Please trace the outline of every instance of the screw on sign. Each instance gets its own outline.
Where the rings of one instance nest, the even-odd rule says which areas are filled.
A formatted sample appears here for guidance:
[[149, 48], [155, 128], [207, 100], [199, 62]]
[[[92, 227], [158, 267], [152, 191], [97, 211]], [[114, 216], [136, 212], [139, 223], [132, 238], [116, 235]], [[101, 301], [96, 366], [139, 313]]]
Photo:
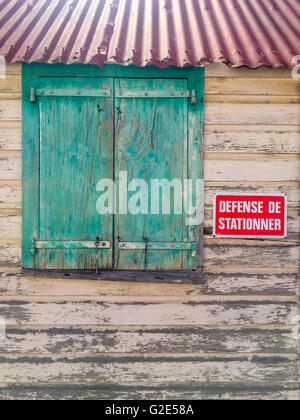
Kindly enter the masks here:
[[214, 211], [213, 234], [216, 237], [220, 237], [259, 238], [283, 238], [287, 237], [287, 198], [286, 194], [226, 194], [216, 193], [214, 199]]

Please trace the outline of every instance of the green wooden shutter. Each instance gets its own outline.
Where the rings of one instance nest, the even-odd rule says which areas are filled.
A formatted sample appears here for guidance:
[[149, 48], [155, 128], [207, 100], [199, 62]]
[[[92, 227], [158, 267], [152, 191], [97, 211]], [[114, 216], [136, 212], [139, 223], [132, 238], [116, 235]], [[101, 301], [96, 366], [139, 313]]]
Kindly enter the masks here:
[[40, 268], [55, 269], [94, 269], [97, 263], [103, 268], [112, 268], [112, 242], [113, 220], [112, 215], [99, 216], [96, 210], [97, 193], [96, 186], [100, 178], [113, 178], [113, 134], [112, 111], [113, 100], [112, 95], [113, 86], [112, 79], [94, 79], [54, 78], [43, 81], [45, 88], [36, 91], [39, 110], [40, 126], [40, 223], [39, 236], [36, 240], [36, 266]]
[[27, 268], [56, 269], [89, 269], [150, 270], [190, 270], [201, 267], [203, 226], [186, 226], [184, 214], [175, 214], [172, 206], [170, 214], [133, 214], [98, 215], [96, 205], [99, 195], [95, 187], [100, 179], [114, 179], [117, 183], [119, 171], [127, 171], [129, 181], [135, 178], [143, 179], [150, 185], [151, 179], [182, 180], [186, 178], [202, 179], [203, 79], [203, 71], [198, 69], [144, 69], [115, 66], [106, 66], [102, 69], [91, 66], [23, 65], [23, 265]]
[[[184, 179], [188, 179], [188, 99], [188, 87], [186, 79], [116, 79], [116, 99], [115, 178], [117, 179], [120, 171], [128, 171], [128, 181], [138, 178], [147, 181], [149, 189], [148, 214], [120, 214], [116, 216], [115, 223], [116, 240], [115, 245], [115, 268], [119, 269], [154, 270], [181, 270], [192, 268], [193, 245], [189, 239], [189, 228], [185, 224], [185, 214], [175, 214], [172, 193], [171, 198], [170, 214], [150, 214], [151, 202], [150, 198], [151, 180], [156, 179], [169, 181], [180, 180], [184, 185]], [[161, 189], [160, 199], [161, 203], [163, 198]]]

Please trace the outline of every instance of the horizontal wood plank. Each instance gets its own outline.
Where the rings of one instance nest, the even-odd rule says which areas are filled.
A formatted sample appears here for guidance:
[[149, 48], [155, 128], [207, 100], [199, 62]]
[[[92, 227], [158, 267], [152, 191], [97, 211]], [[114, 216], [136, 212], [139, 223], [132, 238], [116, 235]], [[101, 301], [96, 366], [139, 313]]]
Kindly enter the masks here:
[[[217, 104], [206, 104], [205, 113], [205, 124], [229, 124], [233, 125], [238, 124], [257, 124], [262, 125], [275, 124], [299, 125], [300, 117], [300, 109], [298, 104], [221, 104], [215, 103]], [[0, 121], [21, 121], [21, 101], [15, 100], [0, 100]]]
[[0, 181], [0, 209], [21, 209], [22, 205], [22, 190], [21, 181], [17, 180], [4, 180]]
[[247, 77], [241, 78], [233, 76], [231, 77], [208, 77], [205, 84], [205, 94], [224, 95], [249, 95], [282, 96], [298, 96], [300, 92], [300, 81], [296, 80], [291, 77], [289, 79], [267, 78], [261, 78]]
[[18, 75], [20, 76], [22, 72], [22, 64], [20, 63], [6, 63], [6, 74], [9, 75]]
[[208, 152], [223, 152], [256, 153], [264, 153], [268, 154], [273, 153], [300, 153], [300, 133], [297, 127], [291, 130], [280, 127], [277, 129], [273, 126], [266, 126], [259, 128], [256, 126], [250, 127], [252, 126], [230, 126], [222, 125], [210, 126], [211, 125], [205, 127], [204, 138], [204, 150]]
[[300, 155], [273, 155], [267, 154], [263, 155], [239, 154], [235, 154], [213, 153], [209, 152], [204, 154], [204, 178], [208, 181], [268, 181], [291, 181], [300, 180]]
[[240, 267], [244, 266], [253, 267], [259, 267], [263, 266], [274, 267], [299, 267], [299, 241], [294, 242], [285, 240], [273, 242], [267, 241], [246, 241], [242, 242], [234, 240], [225, 242], [224, 240], [216, 241], [213, 239], [209, 239], [205, 242], [204, 251], [204, 266], [228, 267], [232, 266]]
[[250, 268], [248, 273], [243, 273], [239, 266], [234, 273], [234, 267], [230, 267], [230, 272], [213, 272], [208, 272], [207, 267], [205, 275], [206, 283], [203, 285], [155, 284], [131, 282], [110, 282], [98, 280], [85, 280], [60, 278], [28, 277], [21, 276], [20, 269], [13, 267], [0, 267], [0, 292], [2, 296], [64, 296], [68, 295], [77, 296], [143, 296], [147, 297], [152, 296], [178, 296], [185, 297], [190, 296], [213, 295], [248, 295], [291, 296], [299, 294], [298, 268], [294, 268], [294, 272], [284, 272], [284, 270], [271, 274], [274, 269], [268, 268], [265, 273], [255, 273], [255, 268]]
[[7, 266], [20, 266], [21, 264], [21, 245], [20, 240], [2, 240], [2, 238], [0, 238], [0, 265]]
[[[286, 193], [288, 201], [288, 209], [296, 209], [300, 208], [300, 182], [296, 181], [287, 181], [283, 182], [279, 181], [266, 181], [257, 181], [251, 182], [245, 181], [241, 182], [237, 181], [229, 181], [225, 182], [219, 181], [205, 181], [205, 208], [212, 208], [213, 204], [213, 197], [216, 192], [231, 193], [237, 193], [241, 194], [248, 193]], [[0, 190], [1, 192], [1, 185]]]
[[[218, 267], [257, 267], [266, 266], [270, 267], [270, 273], [273, 267], [299, 267], [299, 244], [298, 240], [292, 241], [283, 240], [274, 242], [272, 241], [223, 240], [223, 239], [218, 240], [206, 238], [204, 244], [204, 266], [207, 267], [213, 266]], [[16, 244], [9, 239], [0, 241], [0, 265], [6, 266], [21, 265], [21, 248], [19, 239]]]
[[161, 399], [168, 400], [206, 400], [219, 401], [246, 400], [255, 401], [260, 400], [264, 401], [267, 400], [272, 401], [276, 400], [289, 401], [295, 401], [299, 400], [300, 391], [290, 390], [277, 390], [265, 388], [253, 390], [245, 389], [240, 384], [240, 391], [225, 390], [224, 387], [220, 388], [213, 388], [209, 390], [201, 389], [183, 389], [177, 388], [176, 390], [168, 389], [162, 389], [159, 391], [148, 389], [139, 389], [135, 388], [126, 390], [88, 389], [81, 387], [63, 388], [59, 387], [55, 388], [30, 388], [3, 390], [0, 389], [0, 399], [5, 400], [42, 400], [46, 401], [51, 400], [61, 400], [66, 401], [75, 400], [90, 400], [94, 401], [105, 400], [157, 400]]
[[4, 122], [0, 123], [0, 149], [9, 150], [21, 150], [22, 148], [22, 132], [21, 123], [17, 122], [13, 122], [7, 123], [8, 122]]
[[[262, 155], [231, 153], [226, 154], [220, 153], [207, 152], [204, 156], [204, 176], [207, 181], [236, 181], [240, 182], [245, 181], [295, 181], [300, 180], [300, 156], [295, 154], [274, 155], [268, 154]], [[10, 180], [21, 179], [21, 152], [16, 151], [12, 152], [6, 151], [0, 151], [0, 180]]]
[[0, 179], [3, 180], [7, 179], [10, 180], [21, 180], [22, 168], [22, 161], [21, 152], [17, 151], [12, 152], [8, 151], [4, 151], [0, 150]]
[[[205, 184], [205, 208], [211, 208], [213, 203], [213, 195], [217, 192], [242, 193], [286, 193], [288, 200], [288, 209], [300, 209], [300, 182], [295, 181], [263, 182], [265, 181], [257, 182], [251, 182], [243, 181], [245, 182], [233, 181], [226, 182], [218, 181], [207, 181]], [[0, 208], [19, 209], [22, 207], [22, 194], [21, 181], [15, 180], [2, 180], [0, 183]]]
[[[273, 298], [269, 300], [265, 298], [260, 301], [244, 297], [239, 300], [221, 301], [220, 297], [214, 297], [209, 301], [191, 297], [190, 299], [177, 297], [164, 299], [163, 297], [153, 298], [145, 302], [145, 298], [128, 298], [122, 299], [113, 297], [112, 301], [118, 301], [118, 303], [110, 303], [108, 298], [94, 297], [85, 298], [47, 299], [42, 300], [25, 297], [21, 299], [2, 297], [0, 303], [0, 312], [7, 322], [7, 326], [22, 325], [38, 326], [43, 325], [98, 325], [107, 326], [128, 325], [132, 326], [143, 325], [154, 325], [158, 326], [175, 325], [194, 325], [198, 326], [217, 325], [247, 325], [252, 324], [263, 325], [272, 324], [283, 325], [290, 324], [294, 316], [298, 315], [299, 311], [296, 301], [289, 301], [289, 297], [285, 297], [286, 301], [275, 302]], [[161, 303], [150, 303], [156, 301]]]
[[99, 385], [147, 386], [194, 385], [200, 386], [204, 383], [212, 384], [225, 382], [245, 382], [250, 384], [279, 382], [284, 384], [295, 383], [298, 379], [298, 361], [292, 358], [275, 356], [271, 357], [261, 357], [255, 356], [250, 359], [246, 356], [234, 357], [180, 357], [176, 356], [156, 357], [126, 357], [123, 355], [112, 358], [103, 356], [72, 357], [70, 356], [58, 357], [49, 356], [45, 357], [34, 356], [30, 357], [0, 357], [1, 364], [0, 379], [2, 386], [23, 385], [47, 385], [51, 384], [68, 385], [72, 384]]
[[[206, 94], [205, 97], [205, 103], [208, 104], [218, 103], [221, 104], [300, 104], [300, 96], [291, 96], [269, 95], [232, 95], [210, 94]], [[17, 95], [10, 98], [12, 99], [17, 99], [20, 97]], [[1, 99], [1, 93], [0, 96]]]
[[277, 400], [299, 400], [300, 396], [300, 391], [296, 390], [290, 390], [278, 387], [274, 387], [265, 385], [264, 387], [254, 386], [250, 389], [248, 384], [238, 384], [239, 389], [233, 389], [232, 384], [224, 384], [219, 387], [176, 387], [173, 389], [169, 387], [162, 387], [158, 390], [155, 386], [151, 388], [139, 387], [102, 387], [102, 386], [91, 388], [87, 386], [75, 386], [63, 387], [59, 386], [41, 387], [40, 386], [34, 387], [27, 386], [23, 387], [14, 386], [6, 389], [0, 388], [0, 399], [3, 400], [70, 400], [167, 400], [231, 400], [268, 400], [272, 401]]
[[22, 117], [21, 108], [21, 100], [13, 100], [1, 99], [0, 102], [0, 121], [21, 121]]
[[0, 94], [7, 94], [9, 95], [17, 92], [21, 93], [22, 83], [21, 74], [7, 74], [5, 78], [3, 79], [0, 78]]
[[178, 327], [174, 326], [168, 327], [128, 328], [124, 327], [112, 328], [75, 326], [62, 328], [50, 327], [7, 328], [6, 333], [6, 340], [0, 340], [0, 354], [14, 354], [23, 355], [30, 354], [90, 354], [105, 353], [109, 354], [118, 353], [133, 353], [144, 354], [151, 353], [155, 354], [176, 353], [197, 354], [214, 352], [227, 353], [272, 353], [276, 354], [285, 353], [295, 354], [297, 350], [297, 342], [292, 336], [292, 330], [288, 328], [267, 327], [229, 328]]
[[[15, 210], [11, 209], [7, 210], [3, 209], [0, 209], [0, 230], [2, 239], [21, 238], [22, 232], [22, 216], [19, 210]], [[300, 234], [300, 215], [299, 210], [289, 210], [288, 213], [288, 230], [287, 228], [288, 235], [288, 239], [294, 238], [298, 238]], [[205, 212], [204, 227], [206, 235], [212, 235], [213, 217], [213, 213], [211, 209], [207, 209]]]
[[14, 215], [15, 211], [11, 212], [11, 211], [3, 213], [3, 209], [1, 212], [0, 210], [0, 226], [1, 238], [21, 238], [22, 234], [22, 218], [21, 214], [15, 214]]
[[230, 67], [223, 63], [213, 63], [206, 66], [205, 69], [205, 78], [225, 77], [244, 78], [269, 78], [278, 78], [291, 79], [291, 70], [286, 68], [270, 69], [271, 68], [261, 67], [256, 69], [252, 69], [245, 67], [236, 68]]
[[300, 119], [300, 108], [298, 104], [230, 104], [208, 103], [205, 108], [205, 124], [228, 124], [232, 125], [237, 124], [251, 125], [255, 124], [260, 125], [276, 124], [299, 125]]

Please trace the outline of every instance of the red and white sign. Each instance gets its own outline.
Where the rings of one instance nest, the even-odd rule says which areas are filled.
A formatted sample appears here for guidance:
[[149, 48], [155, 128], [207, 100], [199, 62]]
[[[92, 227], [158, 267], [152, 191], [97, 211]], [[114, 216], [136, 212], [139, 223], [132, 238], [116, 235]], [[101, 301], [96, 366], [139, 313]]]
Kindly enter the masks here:
[[286, 194], [228, 194], [216, 193], [214, 199], [214, 210], [213, 233], [214, 237], [225, 237], [230, 238], [234, 237], [245, 238], [283, 238], [287, 237], [287, 198]]

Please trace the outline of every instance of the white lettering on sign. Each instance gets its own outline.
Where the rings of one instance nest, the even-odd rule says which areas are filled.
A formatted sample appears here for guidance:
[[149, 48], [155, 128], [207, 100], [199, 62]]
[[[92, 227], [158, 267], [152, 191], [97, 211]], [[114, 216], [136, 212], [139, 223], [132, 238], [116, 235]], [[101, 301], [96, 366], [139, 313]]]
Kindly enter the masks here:
[[220, 207], [219, 211], [223, 213], [225, 212], [228, 213], [236, 213], [234, 212], [241, 213], [263, 213], [263, 202], [258, 202], [254, 201], [250, 202], [244, 201], [220, 201]]
[[251, 218], [247, 219], [243, 218], [219, 218], [219, 229], [223, 230], [224, 229], [235, 229], [242, 230], [240, 229], [255, 230], [260, 230], [264, 229], [269, 230], [276, 230], [281, 231], [281, 219], [263, 219]]

